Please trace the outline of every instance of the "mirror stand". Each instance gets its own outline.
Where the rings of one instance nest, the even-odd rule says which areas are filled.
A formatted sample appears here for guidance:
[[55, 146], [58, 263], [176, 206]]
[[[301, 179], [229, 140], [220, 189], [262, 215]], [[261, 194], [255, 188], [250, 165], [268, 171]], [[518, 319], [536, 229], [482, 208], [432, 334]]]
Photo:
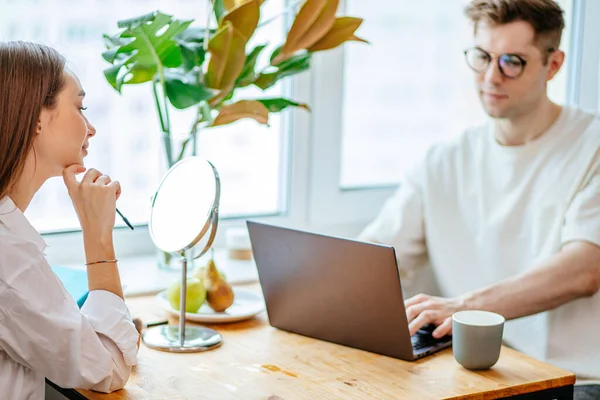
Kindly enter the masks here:
[[170, 254], [179, 254], [182, 258], [179, 325], [160, 326], [149, 329], [143, 334], [143, 341], [149, 348], [171, 352], [198, 352], [212, 349], [221, 345], [223, 338], [217, 331], [204, 327], [186, 325], [187, 269], [192, 267], [192, 261], [202, 256], [211, 247], [217, 231], [220, 194], [220, 180], [218, 172], [210, 161], [197, 157], [187, 157], [171, 167], [161, 182], [152, 200], [152, 209], [149, 222], [149, 230], [153, 241], [158, 248]]
[[197, 326], [186, 326], [185, 312], [186, 308], [187, 280], [187, 271], [188, 265], [192, 266], [192, 251], [188, 250], [184, 252], [182, 259], [182, 270], [180, 294], [180, 305], [179, 326], [175, 325], [159, 326], [148, 329], [143, 336], [144, 343], [149, 347], [156, 350], [181, 353], [194, 352], [199, 352], [213, 349], [222, 345], [222, 336], [216, 331], [209, 328]]

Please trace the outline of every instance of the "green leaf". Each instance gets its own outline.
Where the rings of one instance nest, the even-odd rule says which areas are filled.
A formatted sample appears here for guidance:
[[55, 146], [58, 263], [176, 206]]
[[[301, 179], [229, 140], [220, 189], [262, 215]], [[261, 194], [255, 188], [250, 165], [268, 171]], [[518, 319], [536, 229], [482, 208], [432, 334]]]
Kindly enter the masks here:
[[294, 75], [309, 69], [310, 67], [311, 53], [305, 53], [293, 57], [279, 64], [274, 72], [260, 74], [258, 78], [252, 83], [261, 89], [265, 90], [273, 86], [278, 81], [286, 77]]
[[[206, 29], [193, 27], [188, 27], [184, 32], [174, 38], [181, 50], [183, 65], [187, 72], [194, 69], [194, 67], [201, 67], [205, 60], [206, 54], [204, 47], [204, 41], [206, 33]], [[211, 29], [209, 33], [214, 34], [215, 30]]]
[[299, 54], [288, 59], [284, 61], [277, 65], [278, 70], [294, 69], [300, 66], [310, 62], [311, 57], [310, 53], [302, 53], [304, 54]]
[[160, 12], [158, 10], [153, 12], [136, 17], [119, 21], [117, 21], [118, 28], [125, 28], [132, 29], [137, 27], [147, 22], [153, 21]]
[[106, 79], [111, 86], [115, 89], [120, 92], [120, 85], [117, 83], [119, 72], [123, 66], [123, 64], [117, 64], [104, 70], [104, 74]]
[[116, 35], [111, 36], [104, 34], [103, 37], [105, 45], [107, 49], [112, 47], [115, 46], [119, 46], [127, 44], [132, 40], [128, 39], [122, 39], [118, 34]]
[[186, 71], [190, 71], [197, 67], [201, 67], [204, 62], [206, 54], [204, 49], [203, 44], [191, 43], [187, 43], [182, 41], [178, 41], [182, 57], [182, 64]]
[[295, 107], [302, 108], [308, 111], [311, 111], [308, 105], [303, 103], [299, 103], [289, 99], [283, 98], [269, 98], [265, 99], [255, 99], [267, 107], [270, 112], [280, 112], [285, 109], [289, 107]]
[[152, 80], [157, 71], [154, 66], [137, 65], [132, 67], [126, 77], [125, 75], [127, 85], [128, 84], [137, 84], [147, 82]]
[[228, 11], [225, 7], [224, 2], [223, 0], [213, 0], [213, 10], [215, 17], [217, 21], [220, 21], [223, 16]]
[[121, 62], [115, 64], [115, 65], [104, 70], [105, 77], [111, 86], [119, 92], [121, 92], [122, 85], [125, 83], [130, 84], [136, 84], [151, 81], [156, 73], [156, 68], [152, 66], [148, 68], [141, 65], [135, 65], [128, 68], [123, 68], [127, 61], [126, 59]]
[[283, 45], [282, 45], [278, 47], [277, 47], [272, 53], [269, 60], [272, 66], [276, 64], [273, 64], [273, 60], [280, 54], [283, 47]]
[[173, 106], [179, 109], [184, 109], [196, 105], [202, 101], [207, 100], [215, 95], [215, 91], [208, 89], [202, 84], [198, 82], [197, 74], [193, 73], [185, 73], [181, 70], [170, 70], [165, 72], [165, 83], [167, 96]]
[[[175, 20], [170, 16], [157, 11], [127, 20], [119, 21], [118, 26], [124, 30], [116, 35], [105, 35], [105, 42], [109, 47], [103, 54], [103, 59], [114, 65], [105, 71], [105, 76], [108, 82], [120, 92], [122, 84], [132, 84], [150, 81], [159, 69], [180, 67], [183, 62], [182, 51], [175, 38], [186, 30], [192, 21]], [[194, 61], [197, 61], [198, 53], [194, 53]], [[187, 67], [192, 63], [188, 58]], [[189, 59], [193, 54], [186, 53]], [[186, 49], [191, 51], [195, 49]]]
[[[185, 31], [180, 34], [176, 36], [176, 38], [187, 42], [203, 43], [205, 38], [206, 33], [206, 29], [204, 28], [192, 27], [188, 27]], [[213, 36], [216, 31], [215, 29], [210, 29], [208, 33]]]
[[258, 45], [247, 55], [244, 67], [237, 80], [235, 84], [236, 87], [244, 87], [250, 85], [258, 76], [255, 70], [257, 60], [260, 54], [268, 45]]

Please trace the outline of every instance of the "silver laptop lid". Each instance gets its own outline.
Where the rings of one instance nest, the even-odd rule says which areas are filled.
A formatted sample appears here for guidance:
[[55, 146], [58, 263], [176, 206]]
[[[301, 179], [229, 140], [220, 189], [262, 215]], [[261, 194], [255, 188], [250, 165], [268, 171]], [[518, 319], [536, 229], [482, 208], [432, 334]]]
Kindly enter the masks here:
[[248, 221], [248, 227], [255, 259], [271, 325], [280, 329], [335, 343], [407, 360], [414, 359], [407, 323], [401, 286], [394, 249], [387, 246], [339, 238]]

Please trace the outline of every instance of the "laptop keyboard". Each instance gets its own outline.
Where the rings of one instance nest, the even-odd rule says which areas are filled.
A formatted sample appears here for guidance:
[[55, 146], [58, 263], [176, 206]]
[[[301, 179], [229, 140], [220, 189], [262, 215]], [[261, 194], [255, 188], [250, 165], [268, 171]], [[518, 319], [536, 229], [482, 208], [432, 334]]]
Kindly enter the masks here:
[[416, 334], [411, 337], [411, 340], [414, 350], [420, 350], [424, 348], [430, 347], [436, 344], [441, 342], [445, 342], [448, 338], [443, 338], [437, 339], [432, 336], [432, 332], [435, 330], [436, 326], [432, 324], [430, 324], [421, 328]]

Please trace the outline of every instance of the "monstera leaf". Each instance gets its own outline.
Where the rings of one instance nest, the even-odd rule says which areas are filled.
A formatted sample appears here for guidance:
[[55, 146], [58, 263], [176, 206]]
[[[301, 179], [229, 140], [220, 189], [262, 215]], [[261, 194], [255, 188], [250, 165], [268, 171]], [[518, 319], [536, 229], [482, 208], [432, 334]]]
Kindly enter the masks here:
[[174, 38], [185, 30], [193, 21], [185, 21], [173, 20], [171, 16], [158, 12], [154, 12], [137, 18], [119, 21], [118, 26], [123, 29], [121, 33], [111, 38], [105, 36], [105, 43], [108, 48], [102, 55], [104, 59], [114, 65], [105, 70], [106, 79], [119, 93], [123, 84], [147, 82], [151, 80], [160, 68], [167, 67], [175, 68], [182, 65], [182, 54]]
[[[172, 130], [169, 113], [171, 108], [184, 109], [195, 107], [196, 111], [186, 143], [194, 139], [202, 127], [225, 125], [244, 118], [251, 118], [262, 124], [268, 124], [269, 114], [280, 112], [292, 107], [310, 110], [307, 105], [285, 97], [240, 99], [243, 87], [256, 86], [246, 92], [266, 91], [284, 79], [310, 69], [312, 53], [338, 47], [348, 41], [365, 41], [355, 35], [363, 20], [359, 18], [335, 16], [341, 0], [304, 0], [285, 41], [271, 53], [269, 59], [263, 61], [265, 48], [271, 48], [270, 43], [256, 43], [253, 39], [257, 31], [285, 13], [262, 21], [260, 9], [265, 0], [210, 0], [217, 25], [212, 20], [207, 27], [192, 27], [192, 20], [177, 19], [158, 11], [118, 22], [118, 32], [104, 35], [106, 49], [101, 55], [110, 65], [104, 72], [106, 80], [120, 94], [124, 85], [150, 82], [155, 104], [162, 130], [166, 156], [169, 166], [183, 157], [185, 145], [177, 156], [173, 153]], [[288, 12], [295, 8], [294, 4], [289, 4]]]
[[120, 33], [111, 37], [105, 35], [105, 42], [107, 49], [102, 55], [105, 60], [114, 65], [105, 70], [106, 80], [120, 93], [123, 85], [140, 83], [156, 80], [163, 82], [165, 94], [173, 106], [180, 109], [187, 108], [214, 96], [216, 92], [205, 87], [198, 79], [199, 68], [205, 60], [204, 40], [206, 30], [188, 27], [192, 21], [175, 20], [171, 16], [157, 11], [134, 19], [119, 21], [118, 26], [124, 30]]

